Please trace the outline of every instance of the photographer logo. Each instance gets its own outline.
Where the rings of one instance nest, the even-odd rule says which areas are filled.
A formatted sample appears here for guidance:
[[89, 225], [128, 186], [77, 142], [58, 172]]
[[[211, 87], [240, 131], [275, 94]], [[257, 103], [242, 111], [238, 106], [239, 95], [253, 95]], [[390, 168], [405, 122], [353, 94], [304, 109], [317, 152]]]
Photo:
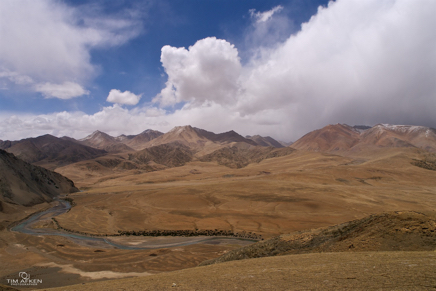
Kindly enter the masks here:
[[31, 277], [29, 273], [25, 272], [19, 272], [18, 277], [20, 278], [16, 279], [7, 279], [8, 284], [9, 284], [12, 286], [37, 286], [38, 284], [42, 284], [42, 279], [31, 279]]

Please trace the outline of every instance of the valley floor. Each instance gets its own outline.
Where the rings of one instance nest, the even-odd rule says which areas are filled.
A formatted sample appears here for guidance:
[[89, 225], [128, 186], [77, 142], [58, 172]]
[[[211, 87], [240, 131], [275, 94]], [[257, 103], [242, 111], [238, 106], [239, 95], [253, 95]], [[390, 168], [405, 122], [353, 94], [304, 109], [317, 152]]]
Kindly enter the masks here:
[[[231, 169], [212, 162], [192, 162], [183, 166], [155, 172], [122, 171], [103, 174], [78, 168], [73, 165], [57, 169], [60, 173], [72, 179], [83, 192], [69, 195], [76, 204], [69, 212], [58, 216], [57, 220], [62, 227], [76, 231], [98, 234], [113, 234], [119, 231], [220, 229], [236, 232], [253, 232], [268, 238], [297, 231], [329, 226], [387, 211], [434, 211], [436, 207], [436, 172], [416, 166], [412, 162], [425, 159], [426, 152], [416, 149], [383, 149], [378, 151], [335, 154], [313, 153], [298, 151], [287, 156], [264, 160], [241, 169]], [[39, 288], [45, 288], [82, 283], [86, 285], [63, 287], [59, 290], [253, 290], [359, 289], [363, 290], [380, 289], [413, 290], [436, 288], [436, 255], [435, 251], [419, 252], [349, 252], [304, 254], [245, 260], [202, 267], [195, 267], [201, 262], [218, 257], [243, 245], [241, 244], [203, 244], [155, 250], [124, 250], [107, 247], [84, 245], [77, 241], [57, 236], [33, 236], [8, 231], [5, 227], [29, 214], [0, 214], [0, 285], [6, 285], [5, 279], [24, 271], [43, 276], [45, 283]], [[116, 279], [133, 276], [137, 278], [90, 283], [96, 280]], [[130, 237], [132, 244], [142, 243], [140, 237]], [[47, 206], [40, 205], [24, 211], [31, 212]], [[55, 227], [48, 220], [42, 227]]]

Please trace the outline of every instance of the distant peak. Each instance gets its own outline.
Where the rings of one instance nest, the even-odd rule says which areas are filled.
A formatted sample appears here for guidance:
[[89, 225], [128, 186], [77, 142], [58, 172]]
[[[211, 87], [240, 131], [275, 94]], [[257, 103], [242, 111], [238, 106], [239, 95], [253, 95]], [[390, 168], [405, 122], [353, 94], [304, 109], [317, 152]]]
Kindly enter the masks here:
[[186, 130], [193, 130], [192, 126], [190, 125], [186, 125], [182, 126], [177, 126], [170, 130], [169, 132], [174, 132], [179, 133]]
[[82, 139], [79, 140], [81, 141], [85, 141], [87, 140], [96, 138], [102, 136], [110, 136], [105, 133], [98, 130], [95, 131], [91, 134]]
[[99, 135], [104, 134], [104, 133], [98, 130], [94, 131], [91, 135], [88, 135], [91, 137]]

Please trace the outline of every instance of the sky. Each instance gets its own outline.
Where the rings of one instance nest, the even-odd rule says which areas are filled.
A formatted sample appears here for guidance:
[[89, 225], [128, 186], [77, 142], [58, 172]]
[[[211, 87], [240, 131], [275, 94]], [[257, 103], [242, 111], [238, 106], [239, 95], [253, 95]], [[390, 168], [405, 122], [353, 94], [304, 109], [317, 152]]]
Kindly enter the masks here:
[[0, 5], [0, 140], [14, 140], [46, 134], [83, 138], [97, 129], [114, 136], [122, 134], [137, 134], [149, 128], [165, 132], [176, 126], [190, 125], [218, 133], [233, 130], [243, 135], [263, 134], [285, 142], [294, 141], [306, 133], [330, 124], [373, 125], [380, 123], [415, 125], [436, 127], [436, 1], [432, 0], [257, 0], [121, 0], [117, 1], [57, 0], [1, 0]]

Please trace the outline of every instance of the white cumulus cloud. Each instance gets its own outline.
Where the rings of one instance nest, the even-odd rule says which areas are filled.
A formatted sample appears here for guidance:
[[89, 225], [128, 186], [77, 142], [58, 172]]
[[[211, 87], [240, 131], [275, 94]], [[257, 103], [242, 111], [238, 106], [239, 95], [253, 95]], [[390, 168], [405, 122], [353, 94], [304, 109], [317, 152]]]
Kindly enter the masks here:
[[220, 104], [228, 103], [235, 100], [239, 89], [238, 80], [241, 70], [241, 66], [237, 49], [227, 41], [210, 37], [198, 41], [192, 46], [187, 49], [168, 46], [162, 47], [161, 60], [162, 64], [168, 76], [168, 80], [166, 86], [154, 100], [164, 106], [173, 105], [180, 102], [191, 102], [199, 105], [207, 101], [211, 101]]
[[113, 103], [123, 104], [130, 105], [136, 105], [139, 101], [141, 97], [141, 94], [137, 95], [129, 91], [121, 92], [122, 91], [116, 89], [112, 89], [109, 93], [108, 97], [107, 97], [106, 101]]
[[[43, 88], [46, 83], [57, 84], [63, 84], [67, 82], [74, 82], [84, 87], [89, 80], [97, 74], [96, 67], [91, 63], [90, 50], [99, 48], [119, 45], [136, 36], [140, 32], [141, 26], [137, 21], [124, 19], [120, 17], [103, 17], [89, 7], [75, 8], [68, 6], [61, 1], [49, 0], [13, 0], [0, 1], [1, 16], [0, 21], [0, 77], [14, 84], [23, 85], [31, 83], [41, 84]], [[26, 87], [31, 90], [40, 86]]]

